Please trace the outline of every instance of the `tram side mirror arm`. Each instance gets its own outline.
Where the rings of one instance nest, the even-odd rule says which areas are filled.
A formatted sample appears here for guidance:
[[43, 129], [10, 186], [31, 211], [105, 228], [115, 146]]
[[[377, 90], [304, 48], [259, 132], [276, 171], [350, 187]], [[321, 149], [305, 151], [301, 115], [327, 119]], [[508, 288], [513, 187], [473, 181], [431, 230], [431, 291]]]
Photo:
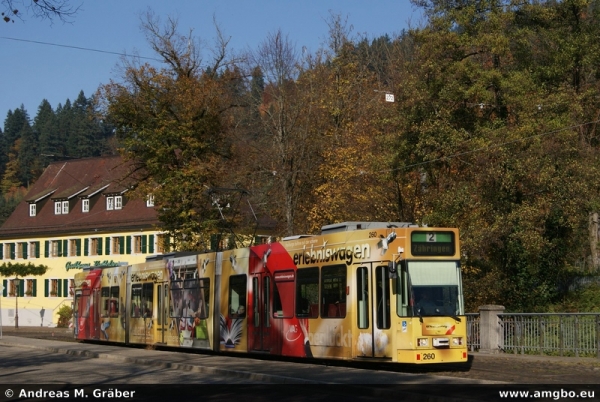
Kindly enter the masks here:
[[397, 279], [398, 275], [397, 268], [397, 263], [394, 261], [392, 261], [388, 263], [388, 278], [391, 279]]

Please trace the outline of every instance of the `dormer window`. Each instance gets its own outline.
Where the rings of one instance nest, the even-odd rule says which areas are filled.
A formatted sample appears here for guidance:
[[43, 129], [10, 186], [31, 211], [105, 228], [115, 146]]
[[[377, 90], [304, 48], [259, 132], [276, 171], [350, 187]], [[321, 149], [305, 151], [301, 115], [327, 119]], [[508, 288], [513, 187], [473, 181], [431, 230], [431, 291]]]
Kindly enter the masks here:
[[115, 199], [114, 207], [117, 211], [118, 210], [122, 209], [122, 196], [116, 196], [114, 197]]
[[114, 210], [114, 197], [110, 196], [106, 198], [106, 209], [109, 210]]
[[55, 215], [66, 214], [70, 213], [69, 212], [69, 202], [68, 200], [66, 201], [55, 201]]
[[29, 216], [32, 217], [36, 216], [36, 204], [34, 203], [30, 204], [29, 205]]
[[89, 212], [89, 199], [82, 199], [82, 212], [87, 213], [85, 212]]
[[147, 196], [146, 202], [146, 206], [149, 207], [154, 207], [154, 196], [155, 195], [151, 194]]

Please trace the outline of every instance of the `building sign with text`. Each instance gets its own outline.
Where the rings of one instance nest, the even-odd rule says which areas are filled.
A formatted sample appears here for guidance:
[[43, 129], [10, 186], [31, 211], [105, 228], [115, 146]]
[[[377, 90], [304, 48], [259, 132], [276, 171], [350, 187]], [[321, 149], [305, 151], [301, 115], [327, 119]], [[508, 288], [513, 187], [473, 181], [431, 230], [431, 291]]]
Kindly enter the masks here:
[[92, 263], [82, 263], [81, 261], [71, 262], [67, 262], [65, 265], [65, 269], [68, 271], [72, 269], [83, 269], [106, 268], [128, 265], [128, 262], [117, 262], [113, 260], [105, 260], [103, 261], [95, 261]]

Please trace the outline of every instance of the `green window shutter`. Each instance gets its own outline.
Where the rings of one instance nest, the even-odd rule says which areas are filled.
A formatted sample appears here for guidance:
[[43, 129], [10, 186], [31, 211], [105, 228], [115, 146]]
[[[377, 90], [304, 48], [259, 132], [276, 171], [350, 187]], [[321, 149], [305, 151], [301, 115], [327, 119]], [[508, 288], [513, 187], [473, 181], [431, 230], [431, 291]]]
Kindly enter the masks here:
[[126, 254], [131, 254], [132, 250], [132, 246], [131, 245], [132, 241], [132, 237], [131, 236], [127, 236], [126, 239]]
[[61, 296], [62, 294], [62, 282], [61, 280], [57, 280], [57, 296]]
[[142, 235], [141, 238], [141, 252], [145, 254], [146, 252], [147, 254], [147, 248], [148, 244], [147, 239], [148, 236], [146, 235]]
[[15, 259], [15, 255], [16, 247], [15, 243], [10, 243], [11, 260], [12, 258], [13, 260]]
[[44, 288], [44, 296], [47, 297], [49, 296], [49, 279], [45, 279]]
[[119, 239], [119, 254], [124, 254], [125, 252], [125, 238], [124, 236], [120, 236]]
[[47, 239], [45, 242], [45, 250], [44, 255], [47, 259], [49, 256], [49, 242]]
[[22, 254], [24, 259], [27, 259], [28, 257], [28, 243], [22, 243]]
[[37, 279], [33, 279], [33, 283], [32, 296], [35, 297], [37, 296]]
[[3, 297], [7, 297], [8, 292], [7, 285], [7, 281], [5, 278], [2, 283], [3, 285], [3, 290], [2, 295]]
[[102, 255], [102, 239], [100, 236], [98, 239], [97, 248], [96, 253], [97, 251], [97, 255]]
[[18, 295], [20, 297], [24, 297], [25, 280], [23, 279], [22, 278], [19, 284]]
[[87, 239], [84, 239], [84, 256], [89, 256], [89, 239], [85, 238]]
[[69, 290], [68, 287], [68, 279], [63, 279], [63, 297], [68, 297]]
[[62, 256], [62, 241], [59, 240], [58, 243], [58, 252], [57, 256], [60, 257]]
[[105, 239], [105, 255], [110, 255], [110, 239], [111, 238], [107, 237]]
[[77, 246], [76, 254], [77, 256], [81, 256], [81, 244], [82, 240], [80, 239], [76, 239], [76, 248]]
[[36, 250], [35, 255], [36, 258], [40, 258], [40, 242], [38, 241], [35, 242], [36, 245], [35, 250]]
[[3, 259], [4, 257], [3, 253], [4, 249], [4, 243], [0, 243], [0, 259]]
[[64, 257], [68, 256], [68, 240], [64, 240], [62, 241], [63, 245], [63, 255]]
[[153, 254], [154, 252], [154, 235], [149, 235], [148, 248], [148, 252], [149, 254]]

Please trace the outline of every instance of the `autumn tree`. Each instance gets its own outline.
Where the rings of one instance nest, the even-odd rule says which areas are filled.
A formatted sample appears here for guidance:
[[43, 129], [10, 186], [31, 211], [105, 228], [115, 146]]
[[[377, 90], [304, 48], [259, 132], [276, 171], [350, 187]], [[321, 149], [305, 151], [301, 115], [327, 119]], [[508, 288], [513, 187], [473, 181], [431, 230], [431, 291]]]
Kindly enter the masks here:
[[[582, 77], [594, 76], [578, 72], [584, 65], [593, 66], [582, 61], [571, 63], [570, 74], [555, 74], [566, 67], [562, 56], [586, 53], [569, 37], [580, 35], [563, 27], [556, 17], [564, 6], [575, 14], [580, 26], [589, 29], [598, 23], [581, 21], [596, 18], [589, 8], [578, 7], [579, 1], [536, 3], [482, 1], [429, 1], [429, 26], [413, 34], [418, 51], [414, 55], [415, 79], [411, 95], [420, 101], [407, 103], [404, 112], [405, 136], [399, 148], [406, 151], [398, 157], [407, 161], [422, 178], [423, 202], [426, 208], [424, 222], [434, 225], [458, 226], [462, 229], [465, 260], [466, 297], [472, 308], [482, 303], [500, 302], [514, 309], [530, 310], [550, 302], [558, 295], [559, 282], [582, 251], [582, 235], [587, 233], [587, 217], [598, 190], [593, 178], [599, 173], [594, 149], [583, 142], [581, 134], [595, 128], [594, 117], [583, 117]], [[598, 90], [593, 86], [587, 86], [587, 98]], [[555, 36], [542, 34], [546, 29], [562, 33]], [[544, 59], [543, 63], [533, 62], [531, 58]]]
[[303, 59], [292, 42], [280, 31], [268, 35], [263, 43], [248, 57], [251, 79], [245, 100], [248, 125], [240, 134], [237, 149], [241, 158], [252, 163], [245, 163], [247, 175], [243, 180], [253, 190], [255, 203], [265, 206], [272, 218], [281, 222], [281, 233], [287, 235], [306, 230], [306, 226], [298, 223], [305, 220], [299, 217], [300, 205], [311, 195], [311, 181], [319, 156], [318, 146], [319, 138], [316, 100], [319, 96], [319, 89], [310, 74], [304, 74]]
[[114, 125], [120, 142], [122, 156], [136, 165], [137, 193], [141, 198], [152, 194], [162, 225], [171, 235], [175, 247], [190, 249], [202, 247], [207, 243], [201, 236], [219, 227], [219, 218], [216, 210], [212, 205], [207, 190], [219, 186], [224, 163], [230, 156], [230, 145], [227, 134], [230, 123], [228, 113], [234, 103], [223, 80], [218, 75], [227, 67], [227, 42], [220, 36], [211, 62], [201, 59], [198, 42], [191, 32], [187, 35], [178, 34], [177, 20], [169, 18], [164, 25], [150, 13], [141, 25], [151, 46], [164, 63], [160, 68], [147, 64], [137, 64], [135, 60], [124, 61], [122, 82], [112, 81], [100, 88], [99, 94], [104, 106], [107, 119]]
[[386, 138], [393, 135], [395, 128], [393, 122], [394, 104], [385, 100], [389, 82], [382, 77], [383, 70], [389, 70], [375, 64], [385, 64], [385, 49], [376, 56], [371, 53], [372, 48], [367, 38], [352, 39], [350, 30], [340, 16], [333, 15], [329, 22], [330, 32], [326, 61], [313, 69], [313, 73], [321, 76], [320, 81], [322, 85], [318, 106], [322, 112], [323, 139], [320, 146], [322, 160], [314, 179], [318, 184], [315, 190], [316, 196], [313, 204], [309, 206], [309, 218], [314, 231], [328, 223], [351, 220], [378, 221], [397, 221], [399, 216], [394, 212], [393, 191], [389, 184], [387, 157], [389, 150], [384, 148]]

